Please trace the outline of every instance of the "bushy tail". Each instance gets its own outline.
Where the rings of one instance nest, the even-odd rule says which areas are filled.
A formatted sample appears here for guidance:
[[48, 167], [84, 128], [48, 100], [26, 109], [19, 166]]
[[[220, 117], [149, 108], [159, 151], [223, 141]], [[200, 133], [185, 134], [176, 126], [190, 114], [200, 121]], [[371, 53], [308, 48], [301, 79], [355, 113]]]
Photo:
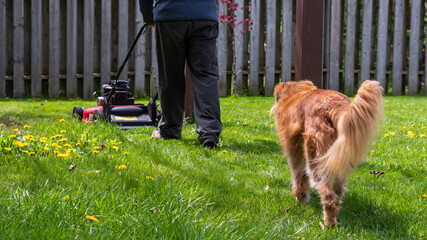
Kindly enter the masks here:
[[337, 127], [338, 137], [326, 154], [320, 159], [324, 164], [323, 173], [330, 177], [339, 178], [344, 180], [351, 171], [355, 167], [362, 162], [370, 147], [375, 136], [376, 136], [378, 127], [378, 121], [383, 119], [383, 90], [377, 81], [366, 80], [360, 87], [357, 94], [354, 99], [347, 112], [340, 117]]

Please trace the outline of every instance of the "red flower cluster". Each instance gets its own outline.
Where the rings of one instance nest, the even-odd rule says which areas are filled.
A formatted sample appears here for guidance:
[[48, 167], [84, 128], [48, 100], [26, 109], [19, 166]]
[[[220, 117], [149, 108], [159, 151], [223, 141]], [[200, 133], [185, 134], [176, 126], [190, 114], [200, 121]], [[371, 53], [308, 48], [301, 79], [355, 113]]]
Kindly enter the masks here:
[[[247, 18], [236, 23], [235, 20], [236, 14], [235, 16], [235, 11], [238, 10], [238, 3], [235, 3], [234, 0], [220, 0], [221, 3], [225, 4], [228, 8], [228, 14], [224, 14], [220, 15], [219, 16], [220, 23], [225, 24], [229, 24], [234, 28], [235, 26], [243, 24], [243, 25], [247, 25], [247, 29], [252, 30], [251, 25], [253, 25], [253, 22], [248, 18]], [[251, 7], [248, 5], [241, 8], [242, 9], [248, 9]]]

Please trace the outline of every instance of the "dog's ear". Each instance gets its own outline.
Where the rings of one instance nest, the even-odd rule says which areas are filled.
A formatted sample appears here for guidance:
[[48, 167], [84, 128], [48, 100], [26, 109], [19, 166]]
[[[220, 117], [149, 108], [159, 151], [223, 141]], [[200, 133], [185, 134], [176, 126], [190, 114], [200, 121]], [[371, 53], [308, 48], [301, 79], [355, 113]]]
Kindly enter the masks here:
[[277, 84], [274, 91], [274, 95], [277, 103], [279, 101], [285, 92], [286, 91], [286, 87], [287, 83], [283, 82], [282, 82], [278, 84]]

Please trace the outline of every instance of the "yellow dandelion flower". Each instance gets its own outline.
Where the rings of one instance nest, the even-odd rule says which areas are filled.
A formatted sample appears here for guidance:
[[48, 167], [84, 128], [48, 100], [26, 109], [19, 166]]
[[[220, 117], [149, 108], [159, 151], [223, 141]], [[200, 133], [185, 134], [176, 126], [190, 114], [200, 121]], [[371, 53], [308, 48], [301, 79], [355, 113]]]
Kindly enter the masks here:
[[96, 146], [92, 148], [95, 150], [99, 150], [101, 148], [97, 146]]
[[67, 143], [62, 146], [66, 147], [73, 147], [69, 144]]
[[416, 126], [414, 125], [416, 124], [411, 124], [412, 127]]
[[60, 154], [60, 152], [56, 150], [52, 152], [55, 154]]
[[228, 153], [226, 152], [228, 151], [225, 150], [221, 151], [221, 153]]
[[117, 151], [119, 148], [120, 147], [114, 146], [112, 146], [113, 149]]
[[271, 124], [268, 126], [273, 127], [274, 127], [274, 124]]
[[86, 218], [92, 221], [100, 222], [98, 220], [98, 219], [92, 216], [88, 215], [86, 215]]
[[68, 131], [64, 130], [61, 130], [61, 133], [66, 133]]
[[411, 137], [409, 138], [414, 138], [415, 134], [414, 132], [410, 131], [408, 131], [407, 134], [407, 136]]
[[69, 199], [70, 199], [69, 195], [67, 195], [63, 197], [62, 200], [65, 201]]
[[60, 142], [67, 142], [69, 140], [67, 138], [64, 138], [60, 139]]
[[128, 137], [127, 141], [131, 142], [131, 141]]
[[46, 143], [46, 141], [47, 140], [43, 139], [38, 140], [43, 143]]
[[114, 158], [114, 155], [110, 155], [107, 157], [111, 158]]
[[25, 142], [18, 142], [17, 146], [20, 148], [22, 148], [30, 144], [27, 143]]
[[62, 123], [63, 122], [65, 122], [65, 119], [60, 119], [59, 121]]
[[32, 135], [25, 135], [24, 138], [26, 140], [28, 140], [32, 138]]
[[16, 135], [11, 135], [8, 137], [12, 138], [16, 138]]
[[24, 129], [29, 129], [31, 127], [28, 125], [24, 125], [24, 127], [23, 125]]
[[15, 129], [17, 128], [13, 129], [14, 132], [18, 132], [19, 130], [20, 129]]
[[265, 112], [267, 112], [269, 115], [270, 111], [269, 110]]
[[44, 147], [45, 152], [46, 151], [49, 151], [51, 149], [47, 147]]
[[79, 141], [78, 143], [77, 141], [76, 146], [81, 146], [82, 145]]
[[422, 138], [426, 137], [426, 134], [420, 134], [419, 137]]
[[125, 164], [121, 164], [123, 165], [119, 165], [117, 168], [118, 170], [127, 169], [127, 165]]
[[403, 130], [407, 128], [408, 127], [404, 126], [401, 128]]
[[57, 148], [63, 148], [56, 143], [54, 143], [53, 142], [52, 147]]
[[11, 151], [11, 148], [7, 147], [3, 148], [7, 151]]
[[146, 179], [150, 180], [154, 180], [155, 179], [151, 176], [146, 176]]
[[28, 152], [29, 157], [30, 156], [35, 155], [35, 152]]
[[427, 194], [423, 194], [423, 197], [426, 198], [427, 198]]
[[421, 130], [426, 129], [426, 126], [422, 126], [421, 129], [423, 129]]
[[388, 132], [387, 134], [386, 132], [383, 136], [384, 138], [389, 136]]
[[95, 150], [94, 150], [91, 152], [95, 155], [99, 153], [99, 151]]
[[69, 153], [76, 151], [72, 148], [68, 149], [66, 151], [67, 154], [71, 154]]
[[28, 154], [28, 150], [22, 150], [22, 152]]
[[124, 152], [123, 155], [128, 155], [128, 152]]

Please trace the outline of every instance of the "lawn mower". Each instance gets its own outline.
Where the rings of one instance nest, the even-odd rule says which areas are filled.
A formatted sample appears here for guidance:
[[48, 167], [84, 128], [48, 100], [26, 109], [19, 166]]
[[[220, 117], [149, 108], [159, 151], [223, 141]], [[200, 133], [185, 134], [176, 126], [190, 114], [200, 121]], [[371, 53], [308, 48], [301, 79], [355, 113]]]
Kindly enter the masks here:
[[120, 129], [127, 129], [148, 126], [153, 126], [157, 127], [159, 121], [161, 117], [161, 112], [158, 108], [156, 102], [158, 95], [157, 93], [154, 98], [150, 98], [148, 105], [134, 103], [134, 98], [130, 90], [130, 80], [117, 80], [129, 58], [139, 38], [147, 29], [148, 25], [144, 24], [139, 31], [136, 38], [129, 51], [124, 61], [115, 75], [114, 80], [111, 80], [109, 84], [103, 84], [102, 89], [102, 96], [98, 97], [97, 102], [97, 107], [85, 109], [78, 106], [74, 106], [72, 116], [85, 122], [91, 122], [104, 121], [114, 123], [116, 123]]

